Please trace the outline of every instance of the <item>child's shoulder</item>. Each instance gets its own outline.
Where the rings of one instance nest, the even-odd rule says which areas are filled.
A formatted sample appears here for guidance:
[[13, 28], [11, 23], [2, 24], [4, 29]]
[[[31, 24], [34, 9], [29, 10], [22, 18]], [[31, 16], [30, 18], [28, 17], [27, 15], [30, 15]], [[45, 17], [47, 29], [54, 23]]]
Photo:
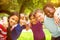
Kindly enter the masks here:
[[4, 26], [0, 24], [0, 30], [4, 31], [4, 32], [8, 31], [4, 28]]
[[0, 24], [0, 28], [4, 27], [2, 26], [4, 25]]
[[42, 23], [38, 21], [38, 23], [36, 24], [42, 25]]

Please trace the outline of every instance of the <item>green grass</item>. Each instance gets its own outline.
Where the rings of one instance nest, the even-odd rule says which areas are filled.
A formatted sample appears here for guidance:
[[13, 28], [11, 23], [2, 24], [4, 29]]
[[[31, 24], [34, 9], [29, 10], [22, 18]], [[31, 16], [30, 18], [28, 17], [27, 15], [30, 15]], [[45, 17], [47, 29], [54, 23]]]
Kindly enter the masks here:
[[[33, 40], [33, 36], [32, 32], [22, 32], [19, 38], [17, 39], [20, 40]], [[51, 36], [50, 32], [46, 29], [44, 29], [45, 37], [46, 35], [46, 40], [51, 40]]]

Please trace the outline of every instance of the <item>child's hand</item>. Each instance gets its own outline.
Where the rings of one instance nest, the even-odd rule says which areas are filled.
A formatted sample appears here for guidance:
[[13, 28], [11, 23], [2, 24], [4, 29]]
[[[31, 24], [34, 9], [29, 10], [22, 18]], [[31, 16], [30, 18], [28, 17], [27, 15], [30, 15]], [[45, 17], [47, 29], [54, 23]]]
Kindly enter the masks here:
[[55, 16], [54, 20], [57, 25], [59, 20], [57, 17], [56, 18]]
[[54, 20], [56, 25], [60, 26], [60, 7], [58, 7], [55, 12], [54, 15]]

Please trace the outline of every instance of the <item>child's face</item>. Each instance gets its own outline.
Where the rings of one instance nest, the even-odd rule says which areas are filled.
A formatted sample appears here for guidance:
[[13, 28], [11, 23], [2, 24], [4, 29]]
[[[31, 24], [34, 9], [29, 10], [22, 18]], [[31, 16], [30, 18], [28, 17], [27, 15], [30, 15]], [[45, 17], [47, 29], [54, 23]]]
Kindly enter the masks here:
[[43, 13], [36, 13], [35, 15], [38, 21], [43, 22], [44, 21], [44, 17]]
[[37, 21], [35, 17], [33, 15], [30, 17], [30, 21], [32, 24], [36, 24], [36, 20]]
[[20, 19], [24, 20], [25, 18], [26, 17], [21, 15], [20, 18]]
[[9, 22], [10, 26], [13, 26], [17, 24], [18, 23], [18, 19], [19, 19], [15, 14], [13, 17], [12, 15], [9, 19]]
[[45, 10], [46, 13], [45, 13], [48, 17], [52, 18], [54, 15], [55, 9], [53, 8], [47, 7]]
[[25, 25], [26, 24], [26, 20], [25, 16], [21, 16], [20, 19], [20, 25]]
[[24, 25], [26, 26], [26, 30], [29, 30], [31, 26], [28, 24]]

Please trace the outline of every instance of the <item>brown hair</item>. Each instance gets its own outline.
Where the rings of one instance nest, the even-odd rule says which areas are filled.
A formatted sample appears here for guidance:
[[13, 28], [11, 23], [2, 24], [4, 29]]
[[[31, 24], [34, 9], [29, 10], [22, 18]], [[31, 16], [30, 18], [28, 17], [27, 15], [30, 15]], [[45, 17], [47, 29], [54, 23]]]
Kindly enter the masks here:
[[48, 7], [55, 9], [53, 4], [51, 3], [46, 4], [43, 8], [44, 13], [46, 11], [44, 10]]
[[29, 16], [29, 18], [30, 20], [31, 18], [30, 17], [33, 16], [35, 17], [34, 12], [31, 12]]
[[8, 21], [9, 23], [9, 19], [10, 17], [16, 15], [19, 19], [19, 13], [17, 12], [10, 12], [10, 14], [8, 18]]

